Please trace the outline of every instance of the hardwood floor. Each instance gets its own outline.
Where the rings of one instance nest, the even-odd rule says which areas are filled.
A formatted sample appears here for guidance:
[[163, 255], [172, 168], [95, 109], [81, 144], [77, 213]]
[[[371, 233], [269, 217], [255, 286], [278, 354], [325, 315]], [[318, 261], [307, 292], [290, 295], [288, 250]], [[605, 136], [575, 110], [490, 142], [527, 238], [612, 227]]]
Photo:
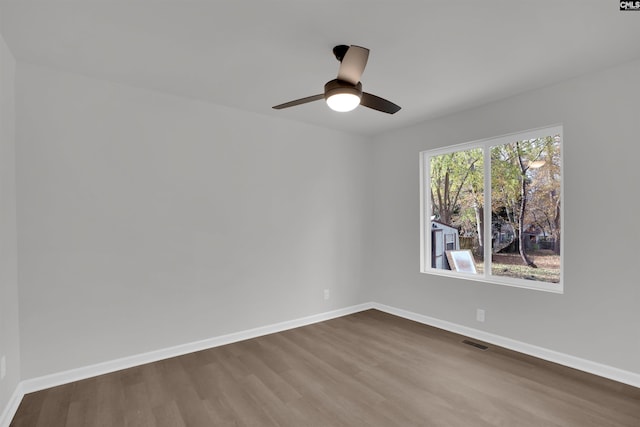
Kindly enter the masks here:
[[25, 395], [11, 427], [104, 426], [403, 426], [581, 426], [640, 426], [640, 389], [628, 386], [491, 345], [484, 351], [462, 343], [464, 337], [373, 310], [369, 310], [341, 318], [136, 367]]

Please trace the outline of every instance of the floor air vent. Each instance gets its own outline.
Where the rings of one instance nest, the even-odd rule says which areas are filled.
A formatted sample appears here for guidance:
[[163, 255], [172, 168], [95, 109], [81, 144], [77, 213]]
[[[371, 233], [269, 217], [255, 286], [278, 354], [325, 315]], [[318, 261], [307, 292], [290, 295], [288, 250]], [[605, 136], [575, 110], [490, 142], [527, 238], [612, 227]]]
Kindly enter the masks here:
[[487, 346], [468, 340], [463, 340], [462, 343], [475, 347], [481, 350], [487, 350], [488, 348]]

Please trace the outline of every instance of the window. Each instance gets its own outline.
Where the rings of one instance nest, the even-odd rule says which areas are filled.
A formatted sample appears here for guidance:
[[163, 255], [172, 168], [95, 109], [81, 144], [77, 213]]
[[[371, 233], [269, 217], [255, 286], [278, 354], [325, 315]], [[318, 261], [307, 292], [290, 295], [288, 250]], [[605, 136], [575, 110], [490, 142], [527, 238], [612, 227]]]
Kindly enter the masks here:
[[500, 284], [562, 293], [562, 222], [562, 126], [555, 126], [454, 146], [421, 152], [421, 229], [421, 272], [458, 277]]

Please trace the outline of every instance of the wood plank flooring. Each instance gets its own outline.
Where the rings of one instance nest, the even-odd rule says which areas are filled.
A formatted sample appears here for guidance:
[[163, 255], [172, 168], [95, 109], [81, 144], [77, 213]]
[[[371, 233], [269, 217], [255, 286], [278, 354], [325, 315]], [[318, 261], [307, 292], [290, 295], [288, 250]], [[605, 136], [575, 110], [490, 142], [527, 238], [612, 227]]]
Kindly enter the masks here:
[[11, 427], [53, 427], [134, 426], [138, 427], [227, 426], [474, 426], [581, 426], [640, 426], [640, 389], [628, 386], [491, 345], [484, 351], [462, 343], [464, 337], [374, 310], [369, 310], [329, 321], [173, 358], [72, 383], [25, 395], [13, 421]]

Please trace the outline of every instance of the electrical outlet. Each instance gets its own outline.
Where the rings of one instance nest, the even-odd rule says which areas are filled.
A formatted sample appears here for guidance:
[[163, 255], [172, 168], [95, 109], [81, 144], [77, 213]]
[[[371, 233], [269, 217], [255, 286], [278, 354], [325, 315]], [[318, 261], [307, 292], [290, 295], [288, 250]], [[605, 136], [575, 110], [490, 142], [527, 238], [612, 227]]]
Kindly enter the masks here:
[[6, 375], [6, 356], [3, 355], [0, 359], [0, 379], [4, 379], [4, 378]]
[[324, 300], [329, 300], [330, 298], [330, 290], [328, 289], [324, 289]]
[[485, 320], [485, 310], [483, 309], [477, 309], [476, 318], [478, 322], [484, 322]]

